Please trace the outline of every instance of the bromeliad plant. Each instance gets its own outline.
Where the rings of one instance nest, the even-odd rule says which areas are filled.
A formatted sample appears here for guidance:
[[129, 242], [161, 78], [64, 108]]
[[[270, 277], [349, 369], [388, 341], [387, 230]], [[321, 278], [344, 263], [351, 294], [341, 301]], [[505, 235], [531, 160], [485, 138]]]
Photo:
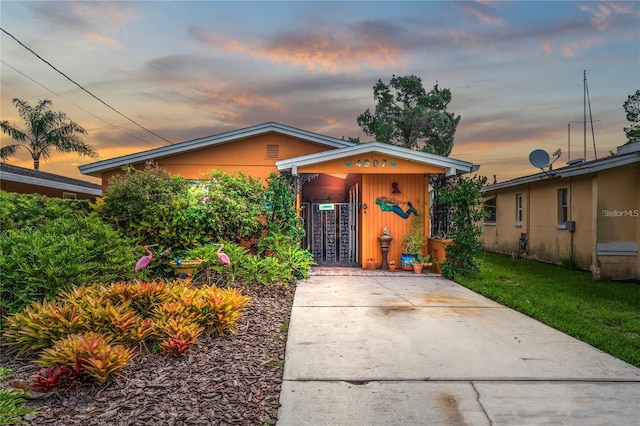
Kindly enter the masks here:
[[79, 363], [74, 366], [60, 365], [53, 367], [45, 367], [32, 376], [32, 383], [35, 388], [44, 392], [49, 392], [59, 386], [68, 385], [77, 380], [83, 381], [87, 379], [86, 371], [82, 365]]
[[123, 369], [133, 357], [133, 353], [122, 345], [110, 345], [106, 336], [92, 332], [88, 332], [81, 334], [72, 334], [58, 341], [50, 348], [44, 350], [37, 363], [44, 367], [50, 367], [65, 366], [79, 375], [85, 373], [102, 385], [113, 374]]
[[58, 304], [46, 301], [40, 302], [34, 302], [21, 312], [8, 317], [5, 323], [5, 327], [3, 332], [4, 344], [16, 350], [19, 355], [27, 351], [37, 351], [52, 346], [54, 342], [68, 335], [87, 329], [87, 316], [79, 314], [77, 307], [70, 304]]
[[132, 284], [114, 283], [108, 285], [96, 284], [85, 287], [79, 287], [63, 292], [51, 302], [35, 302], [21, 312], [7, 318], [4, 334], [4, 345], [16, 353], [40, 354], [36, 362], [44, 368], [33, 378], [34, 384], [45, 390], [83, 378], [88, 378], [104, 384], [111, 375], [122, 370], [133, 357], [132, 347], [149, 344], [160, 347], [162, 351], [181, 357], [202, 333], [223, 335], [234, 332], [243, 309], [250, 301], [249, 297], [243, 295], [238, 288], [222, 289], [212, 286], [192, 287], [183, 280], [174, 282], [137, 282]]

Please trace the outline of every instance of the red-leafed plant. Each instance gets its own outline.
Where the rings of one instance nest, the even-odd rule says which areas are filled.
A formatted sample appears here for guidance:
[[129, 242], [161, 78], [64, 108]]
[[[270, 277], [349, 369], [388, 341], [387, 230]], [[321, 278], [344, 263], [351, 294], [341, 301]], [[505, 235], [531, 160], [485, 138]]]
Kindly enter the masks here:
[[112, 374], [123, 369], [134, 355], [122, 345], [112, 345], [108, 343], [104, 336], [93, 332], [88, 332], [80, 335], [70, 335], [54, 344], [52, 348], [45, 349], [37, 363], [45, 367], [67, 366], [79, 365], [83, 367], [88, 375], [100, 383], [104, 383]]
[[32, 376], [32, 385], [41, 391], [48, 392], [61, 385], [67, 385], [75, 380], [79, 380], [83, 381], [87, 379], [86, 369], [78, 362], [75, 366], [63, 365], [43, 368]]
[[166, 353], [172, 353], [179, 357], [182, 357], [184, 353], [195, 341], [195, 340], [188, 337], [183, 337], [179, 335], [175, 335], [160, 343], [161, 350]]

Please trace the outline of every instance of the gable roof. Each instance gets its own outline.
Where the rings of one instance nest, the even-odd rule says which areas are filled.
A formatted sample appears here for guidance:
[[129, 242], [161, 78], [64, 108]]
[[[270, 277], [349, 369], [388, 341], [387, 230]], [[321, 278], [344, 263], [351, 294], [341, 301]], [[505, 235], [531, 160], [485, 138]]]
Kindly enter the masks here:
[[556, 178], [564, 178], [594, 173], [618, 167], [640, 162], [640, 143], [635, 146], [624, 145], [618, 148], [617, 154], [607, 157], [595, 160], [572, 163], [564, 167], [546, 172], [542, 172], [486, 186], [481, 190], [484, 192], [517, 186], [534, 182]]
[[226, 132], [201, 138], [152, 149], [123, 156], [79, 166], [80, 173], [99, 177], [102, 172], [118, 168], [128, 164], [143, 162], [187, 152], [236, 140], [264, 134], [274, 132], [302, 139], [314, 143], [334, 148], [341, 148], [355, 145], [355, 143], [307, 131], [273, 122], [268, 122], [263, 124]]
[[359, 155], [367, 153], [378, 153], [425, 164], [445, 168], [447, 175], [452, 175], [459, 172], [466, 173], [477, 170], [479, 166], [476, 166], [471, 163], [464, 161], [413, 150], [381, 142], [370, 142], [353, 145], [349, 147], [282, 160], [276, 162], [277, 170], [291, 170], [293, 174], [297, 174], [297, 167], [306, 166], [343, 158], [354, 155]]
[[102, 189], [101, 185], [88, 182], [63, 176], [21, 167], [0, 163], [0, 180], [33, 185], [73, 192], [98, 196], [102, 196]]

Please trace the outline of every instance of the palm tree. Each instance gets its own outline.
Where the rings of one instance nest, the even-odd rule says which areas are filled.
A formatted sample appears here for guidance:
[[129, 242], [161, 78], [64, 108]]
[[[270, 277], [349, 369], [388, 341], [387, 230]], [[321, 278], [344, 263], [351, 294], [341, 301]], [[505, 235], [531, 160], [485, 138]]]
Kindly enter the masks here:
[[75, 152], [81, 155], [95, 158], [99, 156], [94, 148], [84, 142], [80, 136], [87, 134], [86, 130], [76, 123], [68, 119], [65, 113], [51, 111], [52, 102], [48, 99], [40, 100], [35, 108], [25, 101], [14, 98], [13, 103], [27, 128], [26, 132], [21, 130], [14, 125], [5, 120], [0, 122], [0, 127], [4, 133], [8, 135], [19, 143], [5, 146], [0, 148], [0, 158], [4, 161], [9, 157], [15, 155], [18, 148], [22, 147], [28, 150], [33, 158], [35, 170], [39, 170], [40, 158], [49, 159], [52, 147], [61, 152]]

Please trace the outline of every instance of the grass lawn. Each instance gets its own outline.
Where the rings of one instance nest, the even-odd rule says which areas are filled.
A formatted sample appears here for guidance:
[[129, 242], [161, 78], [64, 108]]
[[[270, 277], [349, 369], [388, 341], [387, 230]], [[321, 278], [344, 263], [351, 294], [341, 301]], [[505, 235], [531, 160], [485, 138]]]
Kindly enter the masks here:
[[569, 270], [562, 267], [524, 259], [514, 259], [510, 256], [492, 253], [483, 253], [478, 256], [482, 272], [476, 277], [456, 277], [456, 282], [498, 302], [521, 312], [546, 324], [583, 341], [633, 365], [640, 367], [640, 283], [611, 282], [606, 280], [594, 281], [590, 272]]

